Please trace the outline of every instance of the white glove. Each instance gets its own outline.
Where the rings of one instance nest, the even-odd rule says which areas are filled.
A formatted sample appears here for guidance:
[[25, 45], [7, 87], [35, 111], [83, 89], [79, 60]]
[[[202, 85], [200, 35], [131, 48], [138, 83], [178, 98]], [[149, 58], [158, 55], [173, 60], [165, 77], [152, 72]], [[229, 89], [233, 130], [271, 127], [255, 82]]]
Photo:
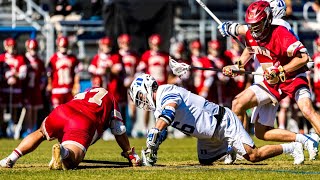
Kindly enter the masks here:
[[157, 150], [159, 145], [159, 139], [158, 141], [160, 134], [160, 133], [159, 129], [155, 128], [153, 128], [149, 130], [147, 137], [146, 144], [148, 149]]
[[223, 37], [228, 36], [238, 36], [237, 29], [237, 25], [238, 27], [239, 23], [235, 23], [231, 21], [227, 21], [229, 22], [224, 22], [218, 26], [218, 29], [221, 34]]
[[11, 86], [15, 84], [16, 84], [16, 78], [12, 76], [13, 77], [9, 77], [8, 81], [7, 79], [7, 84]]

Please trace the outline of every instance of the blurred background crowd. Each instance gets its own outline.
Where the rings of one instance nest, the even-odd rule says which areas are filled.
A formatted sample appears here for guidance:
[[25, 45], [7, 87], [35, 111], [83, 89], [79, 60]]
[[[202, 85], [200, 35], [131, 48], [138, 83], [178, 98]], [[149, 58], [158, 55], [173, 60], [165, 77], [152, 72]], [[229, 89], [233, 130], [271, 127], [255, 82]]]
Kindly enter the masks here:
[[[148, 73], [155, 77], [160, 85], [168, 83], [181, 86], [218, 104], [230, 107], [234, 97], [252, 83], [254, 78], [251, 74], [229, 78], [219, 72], [195, 70], [180, 78], [173, 75], [169, 67], [169, 55], [179, 62], [183, 62], [198, 67], [211, 67], [220, 69], [224, 66], [233, 64], [242, 53], [242, 49], [237, 42], [229, 38], [223, 38], [217, 31], [217, 25], [194, 0], [59, 0], [55, 1], [37, 0], [33, 1], [29, 0], [0, 0], [0, 39], [3, 43], [0, 56], [0, 137], [24, 137], [38, 128], [42, 121], [53, 108], [70, 100], [74, 94], [84, 91], [93, 86], [105, 87], [112, 93], [118, 101], [127, 127], [128, 134], [133, 137], [144, 137], [148, 128], [154, 121], [151, 114], [135, 108], [127, 95], [128, 88], [137, 73]], [[314, 93], [313, 101], [316, 108], [320, 109], [320, 5], [320, 1], [286, 0], [287, 9], [285, 18], [292, 26], [295, 32], [307, 48], [314, 61], [314, 66], [309, 70], [310, 87]], [[301, 133], [308, 133], [311, 127], [299, 112], [294, 102], [286, 98], [280, 104], [277, 119], [277, 127]], [[253, 1], [247, 0], [235, 0], [209, 1], [203, 0], [209, 9], [222, 21], [235, 21], [243, 23], [246, 7]], [[254, 71], [255, 66], [254, 62], [249, 62], [245, 68], [249, 71]], [[185, 136], [170, 129], [170, 136], [178, 138]], [[106, 131], [104, 140], [112, 139], [112, 135]], [[21, 133], [17, 134], [19, 122], [22, 122]], [[243, 37], [237, 38], [244, 43]]]

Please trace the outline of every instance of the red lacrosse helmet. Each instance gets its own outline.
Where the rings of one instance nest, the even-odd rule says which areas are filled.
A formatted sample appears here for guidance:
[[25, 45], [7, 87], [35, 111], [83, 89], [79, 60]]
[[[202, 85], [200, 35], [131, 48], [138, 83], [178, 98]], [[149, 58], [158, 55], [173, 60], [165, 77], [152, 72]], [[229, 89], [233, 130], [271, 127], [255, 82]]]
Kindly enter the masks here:
[[106, 37], [101, 38], [99, 41], [99, 45], [106, 45], [111, 46], [112, 42], [111, 43], [111, 38], [110, 38], [106, 36]]
[[59, 47], [62, 47], [67, 48], [69, 43], [68, 42], [68, 38], [64, 36], [59, 36], [61, 37], [58, 37], [56, 41], [56, 45]]
[[8, 39], [5, 39], [3, 43], [4, 45], [4, 47], [8, 47], [12, 46], [15, 47], [16, 46], [16, 42], [15, 39], [11, 38], [6, 38]]
[[195, 40], [191, 42], [189, 46], [190, 46], [190, 49], [201, 49], [201, 44], [199, 40]]
[[34, 39], [30, 39], [26, 41], [25, 45], [26, 49], [34, 49], [34, 50], [38, 49], [38, 42]]
[[319, 37], [315, 39], [315, 44], [318, 46], [320, 46], [320, 35]]
[[216, 40], [212, 40], [208, 42], [208, 47], [214, 49], [219, 50], [221, 46], [220, 45], [219, 41]]
[[150, 36], [149, 39], [149, 43], [155, 45], [160, 45], [162, 40], [161, 41], [161, 36], [158, 34], [154, 34]]
[[127, 34], [121, 34], [118, 38], [118, 40], [117, 38], [118, 43], [122, 43], [129, 44], [131, 40], [130, 36]]
[[269, 33], [272, 20], [272, 12], [270, 6], [270, 4], [266, 1], [256, 1], [251, 4], [247, 9], [246, 14], [245, 21], [248, 25], [250, 31], [253, 38], [257, 40], [261, 40], [265, 39], [268, 35]]

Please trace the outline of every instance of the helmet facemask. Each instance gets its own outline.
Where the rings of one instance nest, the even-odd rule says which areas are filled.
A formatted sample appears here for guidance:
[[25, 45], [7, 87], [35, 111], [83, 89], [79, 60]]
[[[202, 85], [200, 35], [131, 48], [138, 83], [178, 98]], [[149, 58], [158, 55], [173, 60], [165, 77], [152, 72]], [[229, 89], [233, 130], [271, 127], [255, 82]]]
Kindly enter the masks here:
[[155, 103], [153, 97], [153, 93], [157, 90], [158, 86], [158, 85], [154, 78], [149, 75], [143, 74], [134, 80], [131, 85], [129, 93], [130, 96], [133, 101], [138, 108], [143, 109], [147, 111], [151, 111], [155, 110]]

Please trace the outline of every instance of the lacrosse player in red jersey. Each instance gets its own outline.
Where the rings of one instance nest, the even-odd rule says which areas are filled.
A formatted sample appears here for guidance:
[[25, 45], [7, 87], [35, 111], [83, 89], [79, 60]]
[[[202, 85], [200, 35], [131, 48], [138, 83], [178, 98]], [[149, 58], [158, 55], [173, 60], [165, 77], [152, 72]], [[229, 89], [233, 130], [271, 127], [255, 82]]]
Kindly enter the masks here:
[[[141, 59], [137, 67], [137, 71], [138, 73], [143, 72], [150, 74], [156, 79], [159, 84], [166, 84], [168, 80], [169, 68], [169, 54], [166, 52], [161, 51], [160, 47], [162, 43], [162, 39], [160, 35], [158, 34], [152, 34], [148, 39], [149, 49], [142, 54]], [[150, 113], [148, 112], [144, 112], [144, 124], [145, 126], [142, 133], [146, 135], [150, 119]]]
[[[232, 71], [241, 69], [251, 58], [254, 54], [264, 70], [264, 80], [260, 83], [256, 83], [236, 96], [232, 103], [232, 110], [236, 113], [240, 120], [242, 120], [247, 109], [257, 106], [268, 104], [276, 104], [285, 97], [288, 96], [296, 101], [305, 118], [309, 120], [315, 129], [317, 133], [320, 133], [320, 115], [314, 109], [312, 105], [311, 98], [306, 72], [308, 69], [306, 65], [310, 58], [306, 49], [302, 43], [284, 26], [272, 25], [272, 12], [269, 3], [265, 1], [258, 1], [253, 3], [247, 8], [245, 21], [248, 25], [249, 31], [246, 32], [246, 44], [247, 46], [236, 64], [236, 65], [227, 66], [223, 68], [223, 74], [230, 76], [238, 76]], [[276, 114], [276, 109], [266, 108], [264, 112], [260, 111], [256, 118], [260, 121], [255, 123], [255, 134], [259, 139], [275, 141], [288, 142], [296, 141], [304, 144], [308, 151], [310, 160], [314, 160], [317, 155], [319, 138], [317, 134], [306, 135], [294, 133], [286, 130], [278, 129], [273, 129], [273, 125]]]
[[313, 84], [314, 90], [313, 88], [315, 95], [315, 104], [317, 108], [320, 108], [320, 37], [319, 37], [315, 39], [316, 51], [312, 58], [314, 62], [314, 69]]
[[79, 72], [82, 70], [81, 65], [76, 57], [68, 52], [68, 48], [69, 44], [67, 37], [62, 36], [57, 38], [56, 43], [58, 51], [53, 55], [50, 59], [48, 70], [48, 80], [47, 91], [51, 92], [51, 99], [53, 108], [57, 107], [58, 105], [63, 104], [69, 101], [73, 98], [73, 94], [79, 92], [80, 85], [79, 84], [80, 79]]
[[27, 109], [25, 121], [26, 126], [26, 130], [22, 137], [24, 137], [32, 132], [36, 130], [36, 124], [38, 116], [37, 115], [39, 109], [43, 108], [43, 103], [41, 91], [44, 89], [45, 67], [44, 62], [39, 58], [37, 53], [38, 51], [38, 42], [34, 39], [30, 39], [25, 42], [25, 46], [26, 50], [25, 57], [28, 71], [26, 81], [26, 92], [24, 93], [26, 104], [26, 109]]
[[64, 170], [77, 168], [79, 164], [84, 158], [89, 146], [93, 144], [101, 137], [104, 130], [110, 128], [112, 133], [114, 134], [118, 144], [123, 151], [121, 155], [128, 159], [130, 165], [135, 166], [140, 166], [140, 157], [134, 152], [134, 148], [131, 148], [128, 138], [126, 134], [126, 129], [123, 123], [122, 117], [118, 107], [117, 101], [114, 99], [113, 95], [103, 88], [93, 88], [85, 92], [77, 94], [74, 99], [66, 103], [55, 108], [44, 120], [40, 128], [26, 137], [10, 155], [0, 161], [0, 167], [8, 168], [12, 168], [19, 158], [33, 151], [45, 140], [49, 140], [58, 139], [59, 143], [53, 145], [52, 150], [52, 158], [49, 164], [49, 169], [64, 169]]

